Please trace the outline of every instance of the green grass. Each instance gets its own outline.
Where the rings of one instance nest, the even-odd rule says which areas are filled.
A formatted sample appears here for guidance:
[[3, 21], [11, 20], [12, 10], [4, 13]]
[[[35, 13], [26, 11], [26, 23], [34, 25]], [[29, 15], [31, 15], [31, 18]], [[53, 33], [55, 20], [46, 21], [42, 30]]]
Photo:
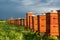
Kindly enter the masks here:
[[[43, 38], [43, 36], [41, 35], [38, 34], [40, 33], [36, 32], [38, 33], [30, 31], [29, 29], [21, 26], [16, 26], [8, 23], [4, 21], [1, 21], [0, 24], [0, 40], [51, 40], [47, 38]], [[49, 38], [50, 38], [50, 37], [49, 36]]]

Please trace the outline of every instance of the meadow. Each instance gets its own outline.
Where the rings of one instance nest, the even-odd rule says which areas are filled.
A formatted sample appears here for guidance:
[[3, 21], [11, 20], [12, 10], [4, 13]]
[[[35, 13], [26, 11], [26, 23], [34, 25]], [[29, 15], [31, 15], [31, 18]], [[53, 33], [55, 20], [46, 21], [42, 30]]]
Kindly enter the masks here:
[[0, 21], [0, 40], [58, 40], [57, 37], [44, 37], [44, 36], [39, 34], [38, 32], [34, 32], [25, 27], [13, 25], [8, 23], [5, 21]]

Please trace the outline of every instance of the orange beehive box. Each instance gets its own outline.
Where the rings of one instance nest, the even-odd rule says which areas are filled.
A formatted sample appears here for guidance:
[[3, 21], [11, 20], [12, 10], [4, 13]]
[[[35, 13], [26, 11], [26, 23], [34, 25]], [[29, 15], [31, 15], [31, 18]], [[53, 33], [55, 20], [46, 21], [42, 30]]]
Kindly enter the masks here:
[[32, 16], [29, 16], [29, 27], [32, 31]]
[[57, 10], [58, 14], [58, 18], [59, 30], [59, 37], [60, 35], [60, 10]]
[[15, 19], [15, 20], [14, 24], [18, 26], [19, 25], [18, 20], [19, 19]]
[[20, 25], [23, 26], [23, 19], [20, 19]]
[[46, 19], [47, 23], [46, 22], [47, 25], [47, 34], [48, 32], [50, 36], [58, 36], [59, 34], [58, 22], [58, 15], [57, 11], [53, 11], [51, 12], [46, 14], [47, 21]]
[[38, 26], [39, 28], [38, 29], [40, 33], [45, 33], [46, 31], [46, 15], [44, 14], [42, 15], [38, 15]]
[[7, 22], [10, 23], [10, 20], [8, 18]]
[[27, 27], [26, 26], [26, 18], [24, 18], [23, 21], [23, 26]]
[[10, 23], [10, 20], [8, 20], [8, 23]]
[[14, 25], [17, 25], [17, 20], [15, 18]]
[[37, 16], [33, 16], [32, 19], [32, 25], [33, 29], [35, 32], [38, 31], [38, 20]]
[[20, 18], [16, 19], [16, 22], [17, 26], [20, 26]]
[[27, 12], [26, 17], [26, 24], [29, 29], [29, 16], [31, 16], [35, 13], [31, 12]]
[[10, 23], [13, 24], [14, 24], [14, 19], [10, 19]]

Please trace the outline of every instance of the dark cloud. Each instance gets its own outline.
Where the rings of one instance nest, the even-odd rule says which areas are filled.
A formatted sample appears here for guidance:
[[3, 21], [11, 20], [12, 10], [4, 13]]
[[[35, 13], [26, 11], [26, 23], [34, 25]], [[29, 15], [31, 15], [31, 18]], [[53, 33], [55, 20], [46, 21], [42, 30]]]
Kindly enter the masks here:
[[47, 11], [49, 8], [51, 11], [52, 7], [54, 9], [60, 8], [60, 1], [58, 0], [49, 0], [51, 1], [46, 0], [42, 1], [44, 0], [27, 0], [29, 1], [25, 0], [0, 0], [0, 18], [5, 19], [12, 17], [17, 18], [22, 17], [20, 18], [24, 18], [26, 14], [26, 12], [31, 11], [36, 12], [34, 13], [44, 12], [42, 11]]

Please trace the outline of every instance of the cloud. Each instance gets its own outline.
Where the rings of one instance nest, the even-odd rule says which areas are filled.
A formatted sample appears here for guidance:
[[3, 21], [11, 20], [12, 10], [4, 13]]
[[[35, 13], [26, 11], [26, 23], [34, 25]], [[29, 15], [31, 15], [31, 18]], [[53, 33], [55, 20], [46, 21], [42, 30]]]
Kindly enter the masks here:
[[50, 5], [54, 4], [60, 1], [58, 0], [44, 0], [46, 1], [42, 0], [10, 0], [10, 1], [21, 4], [23, 6], [39, 6]]
[[34, 3], [30, 0], [24, 0], [22, 1], [23, 5], [30, 5]]
[[51, 11], [51, 10], [55, 10], [60, 9], [60, 0], [0, 0], [0, 12], [1, 16], [0, 14], [1, 18], [3, 16], [5, 17], [6, 15], [4, 16], [4, 14], [7, 14], [7, 17], [8, 16], [12, 17], [11, 16], [17, 17], [15, 16], [20, 17], [25, 17], [23, 16], [27, 13], [25, 12], [31, 11], [35, 12], [35, 14], [45, 13]]
[[[39, 12], [45, 12], [47, 10], [47, 11], [52, 9], [59, 9], [60, 6], [59, 5], [58, 3], [60, 3], [59, 0], [45, 0], [45, 1], [44, 0], [10, 0], [11, 7], [15, 7], [15, 8], [19, 13], [20, 11], [22, 12], [24, 11], [27, 12], [27, 11], [34, 11], [39, 13]], [[11, 4], [11, 2], [13, 3]], [[12, 5], [13, 4], [13, 5]]]
[[44, 0], [46, 1], [41, 1], [36, 5], [34, 6], [46, 6], [57, 5], [57, 3], [60, 3], [59, 0]]

